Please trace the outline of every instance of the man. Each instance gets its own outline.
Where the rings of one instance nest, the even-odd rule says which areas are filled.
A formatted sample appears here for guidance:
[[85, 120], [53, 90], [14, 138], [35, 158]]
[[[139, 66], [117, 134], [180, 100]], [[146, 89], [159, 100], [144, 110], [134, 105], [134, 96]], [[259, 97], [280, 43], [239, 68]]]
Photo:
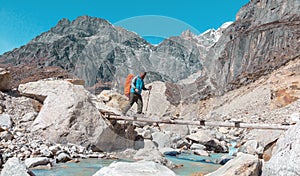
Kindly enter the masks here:
[[131, 108], [134, 103], [137, 103], [137, 114], [141, 114], [142, 112], [143, 107], [143, 103], [142, 96], [141, 97], [142, 90], [151, 90], [152, 88], [152, 86], [149, 86], [149, 89], [145, 88], [144, 81], [143, 81], [147, 73], [148, 72], [143, 72], [138, 76], [134, 77], [131, 82], [130, 95], [129, 99], [129, 103], [126, 105], [122, 112], [122, 115], [126, 115], [127, 111]]

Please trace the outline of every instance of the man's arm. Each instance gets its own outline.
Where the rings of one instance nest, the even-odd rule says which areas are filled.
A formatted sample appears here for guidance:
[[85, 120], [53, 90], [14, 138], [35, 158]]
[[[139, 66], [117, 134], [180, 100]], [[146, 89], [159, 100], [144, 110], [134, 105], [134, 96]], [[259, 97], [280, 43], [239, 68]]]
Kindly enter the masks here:
[[136, 85], [135, 87], [136, 83], [137, 77], [136, 75], [132, 80], [131, 83], [131, 88], [132, 86], [135, 90], [136, 89]]
[[142, 89], [145, 90], [150, 90], [146, 88], [144, 84], [143, 85]]
[[152, 88], [152, 86], [149, 86], [149, 88], [146, 88], [144, 83], [143, 81], [143, 85], [142, 89], [145, 90], [151, 90]]

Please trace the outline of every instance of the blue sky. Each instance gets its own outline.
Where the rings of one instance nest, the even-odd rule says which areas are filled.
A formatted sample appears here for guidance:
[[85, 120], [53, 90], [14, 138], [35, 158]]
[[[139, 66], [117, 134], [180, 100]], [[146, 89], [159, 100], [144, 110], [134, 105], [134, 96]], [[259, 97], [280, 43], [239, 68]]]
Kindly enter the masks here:
[[[154, 0], [96, 0], [92, 1], [82, 0], [53, 0], [49, 1], [25, 0], [0, 0], [0, 54], [12, 50], [28, 43], [31, 39], [55, 26], [60, 19], [65, 18], [73, 20], [79, 16], [86, 15], [94, 17], [104, 18], [115, 25], [121, 25], [128, 29], [136, 32], [142, 36], [146, 36], [157, 35], [161, 32], [162, 37], [167, 37], [180, 34], [185, 28], [189, 28], [195, 33], [199, 34], [211, 28], [216, 29], [225, 22], [235, 20], [235, 15], [242, 6], [249, 2], [249, 0], [209, 0]], [[149, 22], [149, 17], [155, 21]]]

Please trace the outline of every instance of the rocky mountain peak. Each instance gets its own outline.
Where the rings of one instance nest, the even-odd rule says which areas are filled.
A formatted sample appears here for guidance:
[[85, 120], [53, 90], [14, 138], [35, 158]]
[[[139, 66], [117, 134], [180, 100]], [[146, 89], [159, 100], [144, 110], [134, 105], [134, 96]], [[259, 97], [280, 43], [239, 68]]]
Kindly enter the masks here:
[[181, 37], [185, 39], [191, 39], [195, 37], [195, 34], [192, 33], [191, 30], [188, 29], [188, 30], [182, 32], [180, 36]]
[[236, 20], [239, 21], [252, 21], [253, 24], [257, 25], [269, 23], [273, 21], [281, 20], [283, 19], [287, 19], [293, 16], [299, 16], [300, 2], [299, 0], [292, 0], [288, 1], [284, 0], [251, 0], [247, 5], [243, 6], [237, 14], [236, 16]]
[[69, 19], [65, 18], [64, 18], [60, 20], [57, 25], [60, 26], [69, 26], [71, 22]]

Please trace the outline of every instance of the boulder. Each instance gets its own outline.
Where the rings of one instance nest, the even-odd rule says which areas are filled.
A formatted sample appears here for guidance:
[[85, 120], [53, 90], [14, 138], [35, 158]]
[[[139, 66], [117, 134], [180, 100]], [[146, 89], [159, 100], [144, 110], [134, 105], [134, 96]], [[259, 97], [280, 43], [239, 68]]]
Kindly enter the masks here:
[[99, 112], [99, 108], [107, 109], [106, 106], [98, 102], [96, 97], [90, 93], [81, 85], [75, 85], [63, 80], [40, 80], [40, 81], [21, 84], [18, 89], [21, 94], [27, 96], [32, 97], [44, 103], [38, 115], [35, 119], [32, 125], [31, 132], [36, 133], [38, 132], [43, 138], [55, 143], [63, 143], [61, 144], [71, 143], [84, 146], [92, 146], [97, 151], [107, 151], [122, 150], [131, 147], [133, 147], [134, 141], [125, 138], [116, 133], [109, 121], [105, 120]]
[[224, 175], [237, 176], [241, 175], [246, 176], [256, 176], [260, 175], [261, 169], [261, 162], [258, 158], [258, 157], [253, 155], [241, 153], [238, 153], [236, 158], [233, 159], [229, 161], [223, 166], [221, 167], [217, 170], [209, 174], [206, 175], [209, 176], [217, 176]]
[[[260, 146], [264, 147], [273, 142], [277, 140], [285, 131], [283, 130], [277, 130], [253, 129], [244, 137], [247, 140], [256, 140]], [[264, 135], [267, 134], [269, 135]]]
[[13, 134], [9, 131], [4, 131], [0, 132], [0, 140], [9, 141], [13, 139], [14, 138]]
[[157, 144], [151, 140], [147, 139], [144, 139], [144, 147], [142, 148], [147, 149], [157, 149]]
[[299, 157], [300, 149], [300, 142], [299, 138], [300, 130], [300, 122], [297, 123], [297, 124], [286, 131], [284, 135], [279, 138], [277, 142], [275, 148], [275, 152], [274, 150], [273, 155], [269, 161], [264, 164], [262, 175], [284, 175], [295, 176], [300, 174], [300, 161]]
[[10, 115], [6, 114], [1, 114], [0, 117], [0, 127], [3, 128], [11, 128], [12, 127], [12, 123], [13, 123], [11, 119]]
[[19, 158], [14, 158], [16, 157], [8, 159], [4, 166], [4, 167], [1, 172], [1, 174], [0, 176], [32, 176], [36, 175], [34, 174], [27, 168], [25, 164], [21, 162]]
[[193, 143], [190, 147], [190, 149], [195, 150], [199, 150], [197, 149], [202, 150], [206, 149], [206, 147], [204, 145], [196, 143]]
[[50, 163], [50, 159], [46, 157], [37, 157], [35, 158], [27, 158], [25, 161], [25, 163], [26, 167], [30, 168], [42, 165], [46, 165]]
[[39, 113], [33, 112], [29, 112], [25, 114], [20, 121], [20, 123], [25, 122], [34, 121], [38, 114]]
[[159, 132], [154, 132], [153, 134], [152, 132], [152, 137], [154, 142], [157, 143], [159, 149], [160, 148], [171, 147], [172, 143], [171, 139], [171, 135], [167, 133]]
[[227, 147], [226, 142], [217, 140], [218, 139], [214, 139], [210, 140], [205, 143], [202, 144], [207, 147], [205, 148], [209, 151], [213, 151], [217, 153], [227, 153], [229, 152], [228, 145]]
[[72, 160], [72, 159], [69, 154], [62, 152], [64, 153], [60, 153], [56, 158], [56, 160], [59, 164], [59, 162], [66, 162]]
[[207, 132], [202, 131], [198, 131], [195, 133], [193, 133], [187, 136], [186, 135], [186, 139], [191, 140], [194, 142], [196, 142], [202, 144], [207, 142], [213, 139], [214, 138], [206, 133]]
[[193, 150], [193, 152], [195, 155], [204, 156], [208, 156], [206, 157], [210, 156], [208, 152], [204, 150], [198, 149], [197, 150]]
[[[285, 132], [282, 130], [268, 130], [254, 129], [252, 130], [243, 138], [248, 141], [239, 149], [239, 151], [250, 154], [258, 154], [259, 156], [263, 156], [264, 160], [269, 160], [272, 155], [272, 151], [273, 149], [272, 144], [278, 140], [278, 138]], [[267, 134], [269, 135], [264, 135]]]
[[159, 158], [163, 157], [163, 154], [156, 149], [150, 148], [146, 148], [148, 149], [142, 149], [138, 150], [136, 154], [134, 155], [133, 159], [136, 160], [141, 160], [154, 161], [158, 159]]
[[127, 105], [128, 101], [127, 97], [124, 97], [126, 96], [120, 94], [117, 92], [110, 90], [103, 90], [97, 97], [98, 100], [104, 102], [107, 106], [121, 110]]
[[258, 147], [258, 142], [255, 140], [250, 140], [248, 141], [240, 147], [238, 151], [241, 152], [249, 154], [253, 154], [253, 155], [257, 153], [256, 150]]
[[187, 140], [191, 140], [193, 143], [197, 143], [201, 144], [205, 146], [207, 150], [216, 152], [217, 153], [225, 153], [229, 151], [228, 148], [229, 147], [225, 144], [224, 144], [217, 139], [213, 138], [212, 136], [208, 134], [204, 131], [198, 131], [195, 133], [193, 133], [187, 136], [186, 137]]
[[171, 133], [175, 133], [180, 136], [183, 137], [190, 134], [190, 129], [189, 131], [188, 125], [184, 125], [168, 124], [159, 124], [159, 126], [162, 131], [166, 131]]
[[10, 72], [2, 68], [0, 68], [0, 91], [6, 91], [11, 89], [11, 76]]
[[61, 148], [59, 145], [53, 145], [55, 146], [50, 146], [49, 149], [49, 151], [55, 155], [56, 155]]
[[158, 81], [156, 81], [146, 86], [146, 87], [151, 85], [152, 87], [151, 91], [143, 91], [142, 94], [144, 104], [143, 111], [148, 116], [162, 117], [163, 116], [171, 116], [175, 114], [171, 113], [173, 110], [175, 113], [175, 107], [179, 104], [180, 100], [180, 95], [179, 97], [180, 92], [175, 90], [177, 86], [166, 83]]
[[159, 164], [152, 161], [140, 161], [136, 162], [131, 162], [133, 163], [125, 162], [114, 162], [107, 167], [103, 167], [92, 176], [141, 176], [141, 175], [146, 176], [151, 176], [155, 175], [160, 176], [176, 176], [176, 174], [171, 170], [164, 166]]
[[172, 162], [165, 158], [161, 152], [156, 149], [139, 149], [135, 155], [134, 155], [133, 159], [136, 160], [140, 160], [153, 161], [160, 164], [167, 166], [169, 168], [175, 168], [175, 166]]
[[223, 155], [222, 157], [217, 159], [215, 162], [218, 164], [224, 165], [225, 164], [232, 159], [234, 159], [234, 156], [230, 155]]

